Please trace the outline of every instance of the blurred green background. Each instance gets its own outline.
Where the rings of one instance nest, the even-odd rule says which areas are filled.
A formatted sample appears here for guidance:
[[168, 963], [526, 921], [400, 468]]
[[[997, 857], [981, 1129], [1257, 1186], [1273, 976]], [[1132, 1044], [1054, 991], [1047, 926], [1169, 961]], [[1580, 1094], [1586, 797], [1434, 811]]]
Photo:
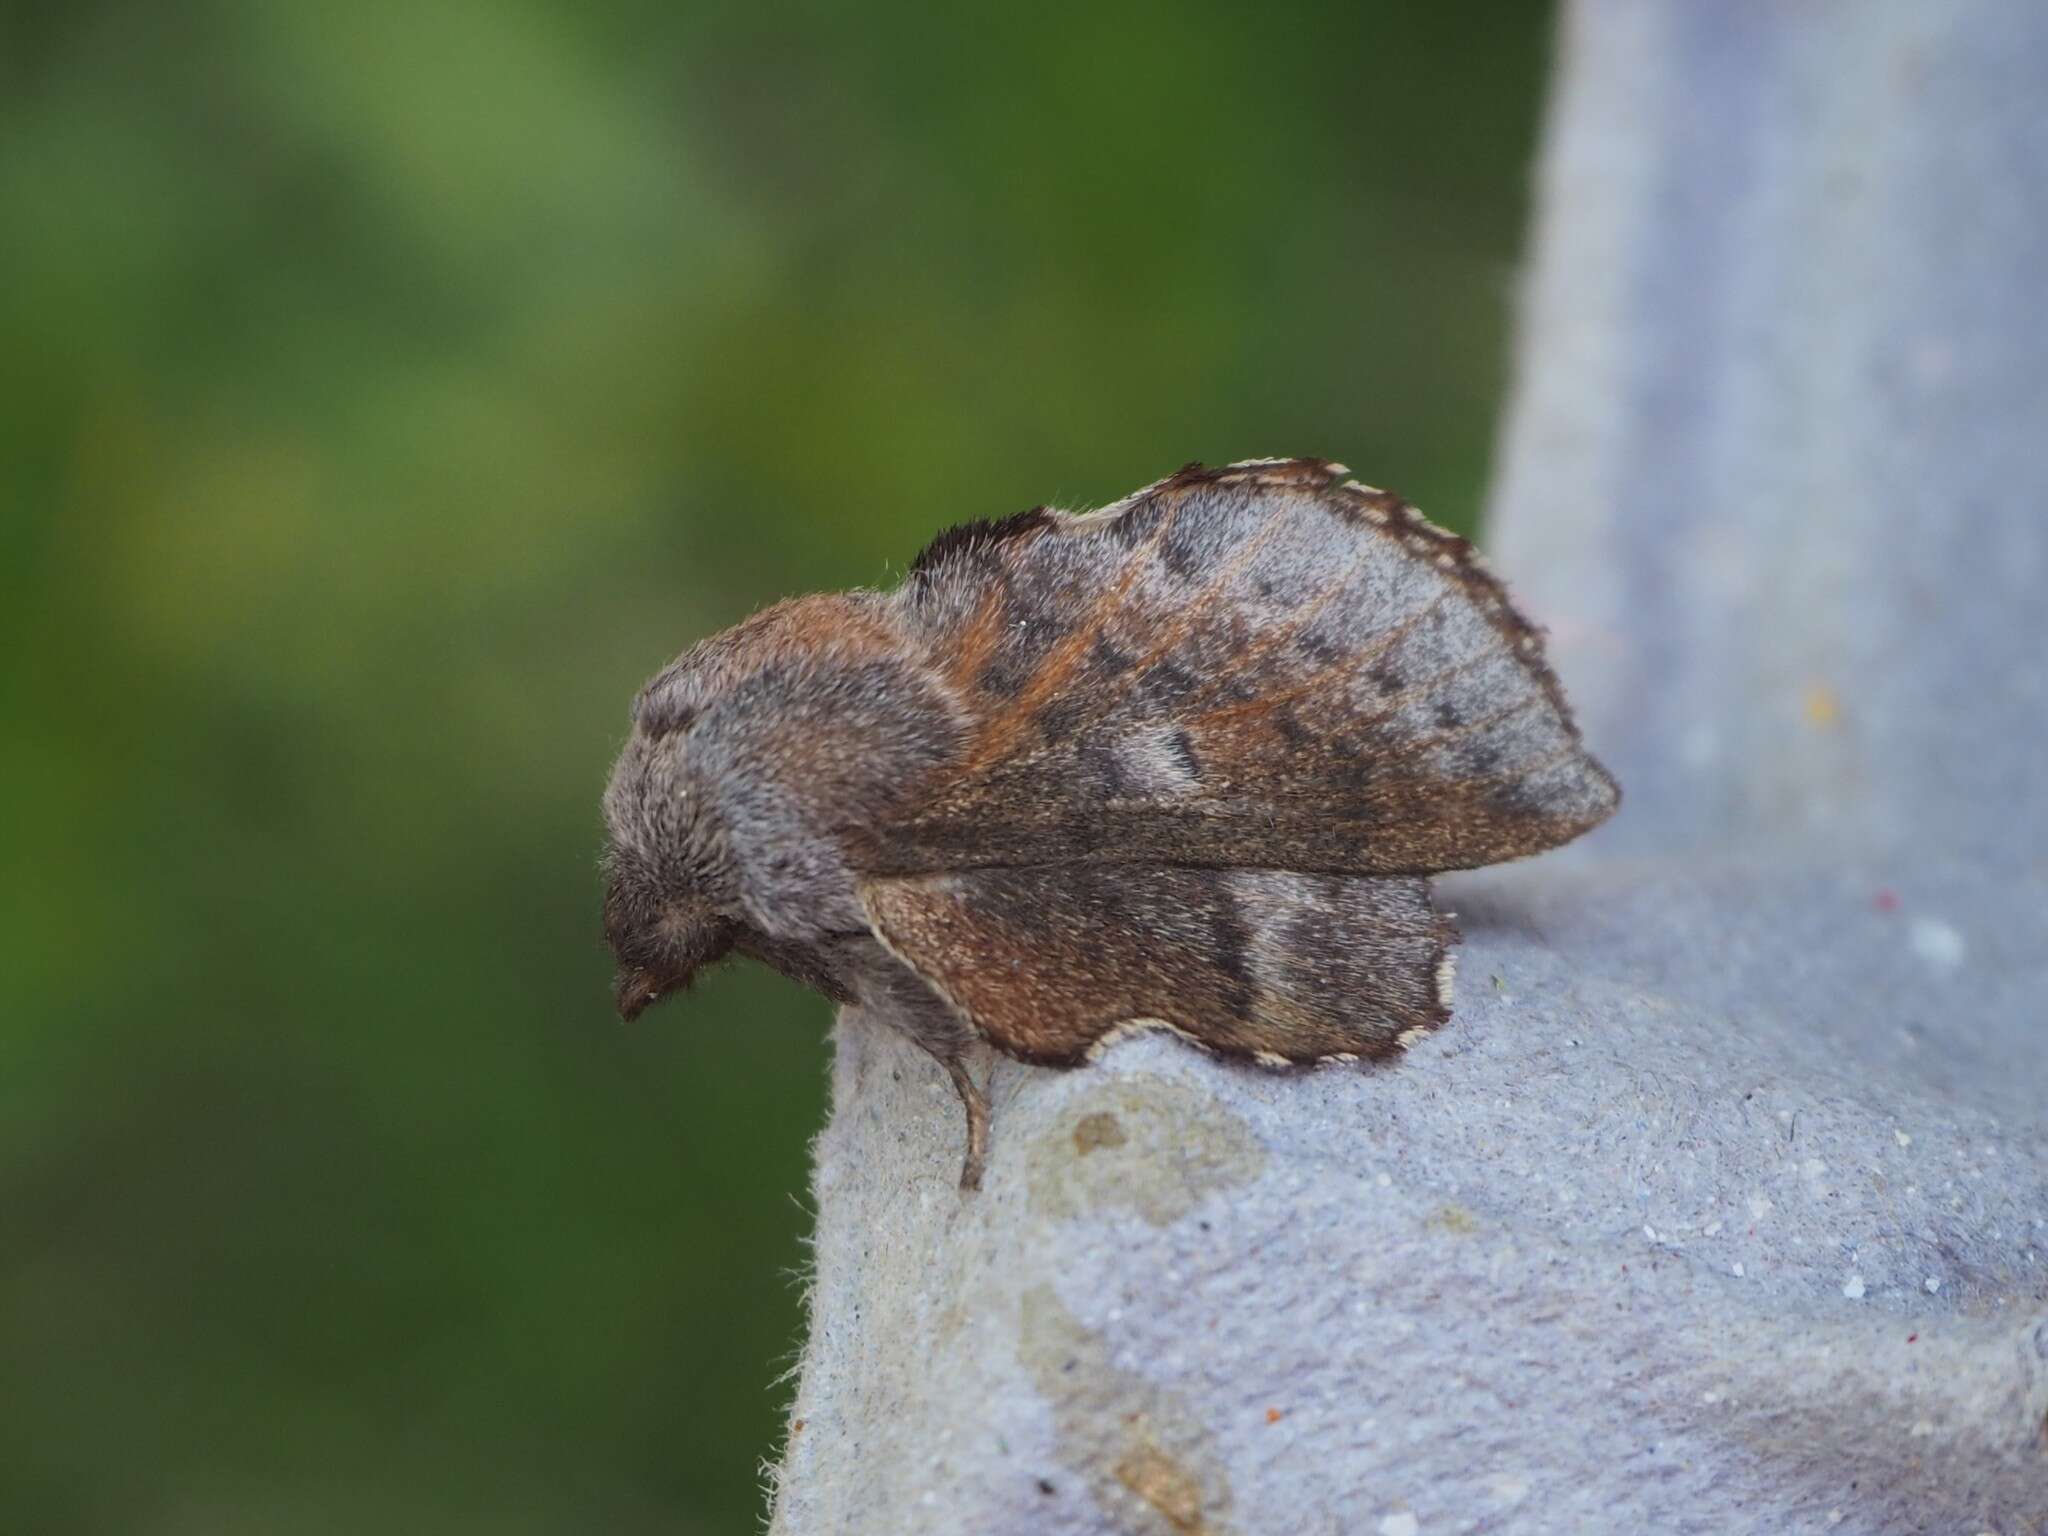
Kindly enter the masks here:
[[683, 645], [782, 593], [890, 581], [938, 526], [1035, 504], [1096, 505], [1193, 458], [1328, 453], [1469, 530], [1486, 477], [1551, 19], [1538, 5], [1076, 6], [937, 13], [909, 5], [14, 3], [0, 12], [0, 1134], [0, 1528], [10, 1532], [749, 1531], [799, 1332], [807, 1146], [824, 1108], [827, 1005], [760, 970], [735, 969], [629, 1030], [611, 1018], [597, 920], [597, 799], [637, 684]]

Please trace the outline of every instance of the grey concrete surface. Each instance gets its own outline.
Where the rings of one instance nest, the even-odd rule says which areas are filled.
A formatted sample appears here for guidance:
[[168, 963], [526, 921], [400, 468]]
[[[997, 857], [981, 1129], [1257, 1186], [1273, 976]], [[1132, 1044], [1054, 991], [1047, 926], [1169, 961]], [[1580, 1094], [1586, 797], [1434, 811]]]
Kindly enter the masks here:
[[995, 1125], [986, 1190], [960, 1195], [958, 1103], [936, 1067], [872, 1018], [841, 1017], [831, 1120], [818, 1141], [812, 1316], [771, 1516], [776, 1533], [977, 1533], [1892, 1532], [2048, 1531], [2048, 618], [2048, 5], [1917, 1], [1593, 0], [1565, 18], [1519, 365], [1489, 542], [1500, 568], [1553, 633], [1553, 658], [1629, 798], [1616, 822], [1565, 854], [1440, 883], [1465, 932], [1457, 1017], [1396, 1067], [1279, 1075], [1213, 1061], [1168, 1038], [1134, 1038], [1073, 1074], [992, 1062]]

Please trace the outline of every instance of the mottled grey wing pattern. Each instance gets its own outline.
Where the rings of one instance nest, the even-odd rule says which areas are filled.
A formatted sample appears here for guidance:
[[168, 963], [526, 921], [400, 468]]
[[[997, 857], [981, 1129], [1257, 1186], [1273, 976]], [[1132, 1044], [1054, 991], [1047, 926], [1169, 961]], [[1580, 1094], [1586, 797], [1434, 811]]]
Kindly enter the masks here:
[[1467, 544], [1326, 461], [1290, 460], [1186, 470], [1102, 511], [1078, 516], [1042, 510], [951, 531], [923, 554], [892, 601], [897, 621], [962, 706], [963, 749], [903, 816], [866, 831], [850, 850], [875, 933], [998, 1046], [1029, 1061], [1075, 1062], [1120, 1027], [1163, 1024], [1220, 1051], [1271, 1061], [1383, 1055], [1449, 1016], [1451, 926], [1433, 911], [1424, 875], [1536, 853], [1598, 824], [1616, 805], [1615, 784], [1582, 748], [1539, 640]]
[[905, 818], [874, 830], [855, 861], [873, 873], [904, 874], [1023, 863], [1126, 862], [1358, 874], [1421, 874], [1498, 862], [1561, 844], [1606, 818], [1618, 799], [1613, 781], [1582, 748], [1535, 632], [1465, 541], [1432, 526], [1394, 496], [1359, 485], [1326, 461], [1295, 460], [1183, 471], [1106, 510], [1078, 516], [1044, 511], [955, 531], [927, 550], [894, 600], [899, 621], [965, 704], [971, 735], [956, 769]]

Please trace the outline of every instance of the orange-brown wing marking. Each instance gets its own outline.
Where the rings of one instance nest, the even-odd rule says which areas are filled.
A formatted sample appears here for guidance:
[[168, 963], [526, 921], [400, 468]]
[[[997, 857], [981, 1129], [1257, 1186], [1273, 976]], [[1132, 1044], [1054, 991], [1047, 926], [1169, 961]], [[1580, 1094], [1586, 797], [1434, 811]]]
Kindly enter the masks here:
[[1431, 526], [1397, 498], [1344, 479], [1339, 465], [1302, 460], [1186, 470], [1098, 514], [1039, 514], [1028, 529], [932, 560], [894, 598], [898, 620], [935, 670], [961, 679], [971, 745], [958, 767], [896, 825], [867, 829], [849, 850], [860, 869], [900, 873], [1033, 863], [1138, 862], [1370, 874], [1413, 874], [1492, 863], [1558, 845], [1606, 818], [1618, 799], [1613, 781], [1583, 749], [1537, 636], [1465, 541]]

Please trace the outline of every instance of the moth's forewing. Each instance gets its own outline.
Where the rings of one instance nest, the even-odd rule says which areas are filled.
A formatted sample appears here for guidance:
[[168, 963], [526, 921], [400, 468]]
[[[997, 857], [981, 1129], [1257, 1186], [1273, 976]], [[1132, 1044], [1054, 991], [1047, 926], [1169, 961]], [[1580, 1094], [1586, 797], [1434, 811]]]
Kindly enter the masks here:
[[1554, 847], [1604, 820], [1618, 799], [1612, 780], [1584, 750], [1534, 631], [1464, 541], [1434, 528], [1396, 499], [1343, 480], [1342, 468], [1310, 460], [1185, 472], [1099, 514], [1035, 514], [949, 544], [924, 562], [896, 599], [900, 622], [961, 700], [971, 726], [956, 770], [898, 820], [876, 829], [858, 857], [875, 872], [939, 871], [971, 864], [1108, 859], [1373, 874], [1416, 874], [1488, 864]]

